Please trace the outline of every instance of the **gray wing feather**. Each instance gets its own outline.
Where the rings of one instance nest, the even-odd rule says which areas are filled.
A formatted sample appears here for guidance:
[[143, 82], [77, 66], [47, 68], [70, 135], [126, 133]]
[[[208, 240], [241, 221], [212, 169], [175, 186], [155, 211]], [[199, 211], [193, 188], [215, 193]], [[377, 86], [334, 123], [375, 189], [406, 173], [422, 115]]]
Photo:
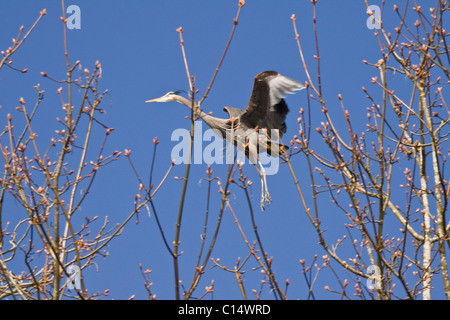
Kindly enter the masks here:
[[270, 110], [274, 112], [274, 106], [278, 104], [285, 96], [287, 94], [292, 94], [296, 91], [304, 89], [305, 87], [304, 85], [297, 81], [289, 78], [282, 75], [278, 75], [278, 76], [271, 78], [268, 82], [270, 90]]
[[230, 119], [233, 118], [238, 118], [243, 112], [243, 110], [236, 108], [227, 106], [222, 109], [228, 113]]

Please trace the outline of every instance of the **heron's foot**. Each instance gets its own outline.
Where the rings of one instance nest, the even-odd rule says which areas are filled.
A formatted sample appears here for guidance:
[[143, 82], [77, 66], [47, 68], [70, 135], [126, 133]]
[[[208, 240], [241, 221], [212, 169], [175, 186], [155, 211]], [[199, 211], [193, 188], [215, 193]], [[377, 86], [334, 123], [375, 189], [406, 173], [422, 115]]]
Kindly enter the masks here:
[[270, 204], [272, 200], [272, 199], [268, 191], [266, 190], [265, 194], [262, 195], [261, 200], [261, 211], [263, 211], [265, 210], [265, 206]]

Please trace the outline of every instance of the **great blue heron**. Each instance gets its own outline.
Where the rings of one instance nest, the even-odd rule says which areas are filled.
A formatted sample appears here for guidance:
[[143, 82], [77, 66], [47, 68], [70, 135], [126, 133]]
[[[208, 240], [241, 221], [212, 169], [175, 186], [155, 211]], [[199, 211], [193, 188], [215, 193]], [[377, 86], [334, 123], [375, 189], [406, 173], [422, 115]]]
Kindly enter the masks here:
[[[264, 143], [261, 148], [261, 141], [249, 138], [252, 132], [259, 131], [265, 131], [270, 141], [278, 140], [286, 131], [286, 127], [285, 118], [289, 111], [287, 105], [283, 99], [287, 93], [291, 94], [306, 87], [297, 81], [284, 76], [274, 71], [266, 71], [256, 75], [252, 92], [250, 99], [244, 110], [231, 107], [223, 107], [228, 114], [230, 118], [226, 119], [217, 118], [205, 113], [197, 107], [195, 109], [198, 117], [202, 119], [208, 126], [222, 134], [222, 138], [230, 137], [229, 131], [238, 130], [246, 135], [247, 139], [245, 143], [238, 143], [235, 135], [231, 135], [233, 143], [240, 149], [245, 150], [245, 154], [255, 166], [260, 175], [261, 181], [261, 209], [264, 210], [264, 203], [270, 203], [271, 199], [267, 186], [265, 169], [259, 160], [258, 153], [262, 152], [266, 152], [275, 157], [279, 156], [279, 148], [284, 146], [280, 144]], [[169, 92], [162, 97], [145, 101], [148, 102], [161, 102], [176, 101], [183, 104], [192, 110], [193, 106], [193, 102], [177, 94], [177, 92]], [[260, 167], [259, 169], [255, 162], [255, 158]]]

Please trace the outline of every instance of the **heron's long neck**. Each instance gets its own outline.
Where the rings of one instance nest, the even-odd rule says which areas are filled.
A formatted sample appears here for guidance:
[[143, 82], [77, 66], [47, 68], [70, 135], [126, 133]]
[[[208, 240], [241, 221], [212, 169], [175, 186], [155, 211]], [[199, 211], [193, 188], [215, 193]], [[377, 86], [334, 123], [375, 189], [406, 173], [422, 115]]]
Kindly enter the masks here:
[[[202, 119], [207, 125], [213, 129], [218, 129], [224, 136], [226, 131], [228, 120], [214, 117], [207, 114], [198, 108], [196, 109], [197, 117]], [[189, 100], [183, 97], [179, 96], [177, 96], [177, 100], [178, 102], [183, 104], [192, 110], [192, 102]]]

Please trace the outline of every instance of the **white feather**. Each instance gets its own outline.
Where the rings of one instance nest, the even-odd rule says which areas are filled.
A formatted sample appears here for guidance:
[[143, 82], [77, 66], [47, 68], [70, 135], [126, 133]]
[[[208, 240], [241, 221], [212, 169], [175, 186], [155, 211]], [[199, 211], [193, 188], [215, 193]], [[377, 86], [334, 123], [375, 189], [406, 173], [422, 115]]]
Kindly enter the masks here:
[[279, 75], [269, 80], [268, 84], [270, 89], [270, 101], [271, 109], [273, 112], [273, 107], [277, 104], [284, 98], [286, 94], [292, 94], [296, 91], [304, 89], [305, 87], [304, 85], [297, 81], [289, 78], [282, 75]]

